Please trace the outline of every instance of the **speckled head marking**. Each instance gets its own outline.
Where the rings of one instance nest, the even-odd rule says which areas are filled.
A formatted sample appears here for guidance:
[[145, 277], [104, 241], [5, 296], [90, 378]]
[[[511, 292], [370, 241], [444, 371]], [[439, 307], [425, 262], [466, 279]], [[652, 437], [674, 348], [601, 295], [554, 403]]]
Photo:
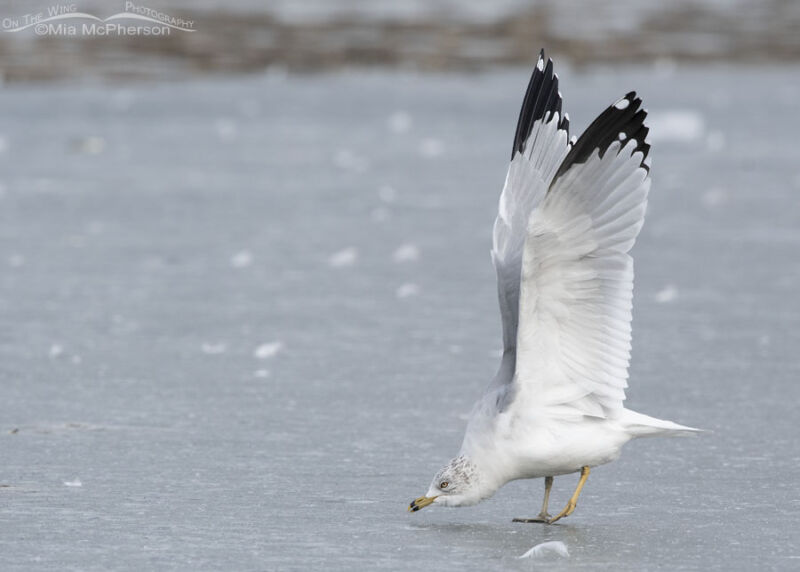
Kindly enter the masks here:
[[479, 471], [475, 464], [466, 455], [460, 455], [452, 460], [436, 473], [426, 495], [417, 499], [410, 504], [409, 510], [415, 512], [434, 502], [446, 506], [466, 506], [474, 504], [482, 500]]

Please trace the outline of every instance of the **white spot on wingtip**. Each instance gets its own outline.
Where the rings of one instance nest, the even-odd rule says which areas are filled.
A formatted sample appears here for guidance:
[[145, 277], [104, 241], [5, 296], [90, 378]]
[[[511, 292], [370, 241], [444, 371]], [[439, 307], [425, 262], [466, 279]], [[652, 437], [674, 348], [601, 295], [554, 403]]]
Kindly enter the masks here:
[[616, 102], [613, 106], [615, 108], [619, 110], [623, 110], [627, 108], [629, 106], [630, 102], [627, 98], [622, 98]]
[[539, 71], [543, 71], [544, 67], [544, 61], [542, 57], [543, 56], [540, 56], [537, 63], [537, 66], [536, 66]]
[[625, 132], [620, 132], [618, 135], [618, 139], [621, 141], [625, 141], [627, 138], [627, 136]]

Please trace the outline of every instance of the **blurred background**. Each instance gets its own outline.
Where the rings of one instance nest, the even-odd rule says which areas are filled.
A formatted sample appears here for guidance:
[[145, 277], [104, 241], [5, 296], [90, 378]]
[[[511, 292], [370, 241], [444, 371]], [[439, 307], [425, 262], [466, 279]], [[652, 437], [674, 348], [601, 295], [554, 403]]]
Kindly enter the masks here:
[[[99, 1], [0, 0], [0, 553], [0, 570], [531, 570], [532, 563], [516, 558], [539, 542], [562, 540], [572, 556], [546, 565], [581, 570], [791, 570], [798, 562], [800, 455], [796, 407], [800, 397], [800, 257], [800, 2], [795, 0], [545, 1], [365, 0], [185, 0]], [[541, 47], [553, 58], [574, 135], [623, 93], [637, 89], [649, 111], [653, 185], [645, 225], [637, 243], [633, 350], [627, 403], [632, 409], [711, 431], [704, 439], [635, 442], [616, 463], [593, 470], [575, 515], [553, 527], [518, 526], [510, 520], [539, 512], [541, 482], [513, 482], [477, 508], [406, 513], [408, 501], [424, 493], [435, 470], [458, 451], [469, 410], [497, 369], [501, 344], [495, 278], [489, 255], [491, 233], [523, 93]], [[576, 481], [570, 475], [556, 480], [551, 504], [563, 504]]]
[[[192, 22], [191, 34], [174, 29], [172, 33], [143, 39], [136, 37], [56, 37], [52, 34], [37, 35], [33, 28], [20, 33], [0, 35], [1, 68], [7, 81], [73, 80], [89, 77], [108, 79], [173, 79], [201, 74], [259, 73], [270, 67], [300, 72], [317, 72], [352, 67], [374, 67], [432, 71], [468, 71], [529, 62], [535, 46], [543, 46], [578, 67], [601, 62], [646, 62], [672, 60], [706, 63], [735, 60], [740, 62], [793, 61], [800, 57], [800, 5], [792, 0], [677, 0], [670, 2], [641, 2], [633, 0], [600, 3], [589, 0], [502, 0], [493, 2], [442, 0], [397, 2], [390, 0], [290, 0], [213, 2], [209, 0], [153, 0], [147, 3], [131, 2], [127, 10], [142, 13], [143, 8]], [[125, 1], [84, 0], [60, 5], [104, 18], [125, 10]], [[0, 3], [4, 17], [11, 20], [59, 5], [35, 0], [6, 0]]]

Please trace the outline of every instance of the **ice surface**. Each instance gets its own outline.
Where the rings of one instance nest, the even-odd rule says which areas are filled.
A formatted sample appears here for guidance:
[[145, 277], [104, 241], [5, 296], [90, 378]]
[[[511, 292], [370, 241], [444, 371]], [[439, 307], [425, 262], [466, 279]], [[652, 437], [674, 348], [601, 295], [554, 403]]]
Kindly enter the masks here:
[[[698, 139], [704, 134], [705, 122], [701, 114], [694, 110], [680, 109], [656, 111], [650, 111], [646, 124], [650, 127], [649, 136], [651, 142], [667, 141], [672, 142], [684, 142]], [[712, 146], [718, 145], [718, 141], [714, 140]]]
[[[709, 153], [704, 136], [674, 144], [653, 143], [653, 182], [645, 225], [633, 252], [636, 262], [632, 364], [627, 406], [712, 431], [698, 439], [640, 441], [627, 446], [620, 460], [592, 471], [574, 514], [552, 527], [511, 523], [541, 510], [542, 481], [513, 482], [478, 507], [405, 512], [409, 501], [425, 492], [435, 471], [458, 451], [468, 412], [497, 369], [500, 328], [494, 272], [487, 252], [529, 67], [467, 76], [368, 72], [130, 87], [126, 113], [114, 110], [115, 87], [6, 86], [0, 92], [8, 151], [0, 157], [0, 177], [7, 188], [0, 210], [0, 305], [2, 309], [0, 435], [0, 565], [3, 572], [134, 570], [430, 570], [462, 572], [543, 568], [544, 561], [517, 560], [531, 545], [564, 541], [572, 556], [546, 562], [570, 570], [792, 570], [797, 564], [799, 442], [797, 420], [800, 332], [800, 211], [796, 141], [800, 126], [796, 100], [773, 99], [773, 85], [800, 89], [800, 69], [762, 65], [716, 69], [698, 65], [661, 79], [651, 68], [558, 71], [574, 134], [623, 93], [636, 88], [650, 110], [691, 109], [702, 115], [707, 132], [725, 131], [725, 149]], [[101, 135], [108, 145], [100, 157], [73, 152], [72, 142], [87, 134]], [[393, 136], [385, 118], [399, 108], [414, 117], [413, 136]], [[365, 173], [340, 168], [331, 159], [343, 147], [370, 160]], [[348, 246], [359, 249], [359, 264], [334, 272], [326, 257]], [[436, 136], [447, 143], [447, 151], [431, 162], [419, 155], [419, 137]], [[556, 477], [550, 510], [562, 509], [578, 478]], [[397, 265], [391, 254], [403, 243], [415, 243], [423, 254], [414, 265]], [[224, 143], [213, 130], [218, 117], [232, 117], [239, 136]], [[229, 257], [246, 247], [257, 261], [244, 272], [232, 270]], [[287, 350], [259, 361], [252, 350], [280, 340]], [[711, 188], [725, 189], [726, 201], [711, 210], [702, 196]], [[420, 295], [398, 300], [395, 289], [406, 281], [421, 285]], [[655, 295], [671, 283], [681, 292], [671, 303], [659, 303]], [[398, 190], [397, 201], [386, 204], [376, 192], [384, 183]], [[261, 113], [248, 120], [237, 114], [246, 101], [256, 101]], [[227, 343], [224, 354], [203, 355], [202, 343]], [[369, 216], [378, 207], [390, 209], [378, 225]], [[65, 348], [58, 360], [47, 357], [54, 342]], [[780, 121], [765, 121], [757, 109], [768, 109]], [[24, 256], [24, 266], [8, 266], [11, 255]], [[78, 489], [62, 485], [77, 476], [85, 485]]]

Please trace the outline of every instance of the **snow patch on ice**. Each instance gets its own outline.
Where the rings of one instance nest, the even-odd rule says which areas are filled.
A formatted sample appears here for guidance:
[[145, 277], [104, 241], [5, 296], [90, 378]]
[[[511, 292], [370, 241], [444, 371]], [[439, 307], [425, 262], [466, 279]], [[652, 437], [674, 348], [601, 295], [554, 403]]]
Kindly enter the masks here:
[[397, 263], [418, 261], [420, 255], [419, 248], [415, 245], [407, 242], [396, 249], [393, 254], [393, 260]]
[[269, 378], [271, 374], [269, 370], [267, 369], [259, 369], [253, 372], [253, 377], [262, 379]]
[[63, 481], [63, 485], [69, 487], [82, 487], [82, 483], [79, 479], [75, 478], [75, 479], [68, 481]]
[[390, 203], [394, 203], [397, 198], [397, 191], [392, 187], [388, 185], [382, 185], [378, 191], [379, 197], [383, 202]]
[[713, 188], [706, 191], [702, 194], [701, 199], [704, 205], [709, 208], [713, 208], [721, 205], [726, 202], [728, 198], [728, 194], [725, 190], [718, 188]]
[[655, 300], [659, 303], [668, 303], [673, 301], [677, 298], [678, 294], [678, 290], [673, 284], [669, 284], [656, 293]]
[[419, 286], [413, 283], [405, 283], [397, 288], [396, 293], [396, 298], [402, 299], [418, 295], [420, 291]]
[[340, 268], [353, 266], [357, 262], [358, 256], [358, 250], [354, 247], [349, 247], [332, 254], [328, 259], [328, 265], [334, 268]]
[[217, 355], [225, 353], [227, 349], [227, 345], [224, 343], [214, 343], [204, 342], [201, 347], [203, 353], [210, 355]]
[[377, 207], [370, 212], [370, 219], [376, 223], [380, 223], [386, 221], [389, 217], [389, 210], [384, 207]]
[[99, 155], [106, 149], [106, 142], [104, 138], [100, 136], [92, 135], [83, 138], [76, 142], [75, 147], [76, 150], [81, 153], [91, 155]]
[[53, 343], [50, 348], [48, 354], [50, 358], [56, 358], [62, 355], [64, 351], [63, 345], [57, 343]]
[[650, 129], [649, 136], [654, 141], [688, 142], [699, 139], [705, 131], [705, 122], [703, 117], [698, 111], [682, 109], [677, 109], [651, 113], [648, 119]]
[[25, 264], [25, 256], [18, 254], [13, 254], [8, 257], [8, 263], [10, 267], [19, 268]]
[[441, 140], [434, 138], [425, 138], [420, 143], [419, 150], [422, 155], [427, 158], [435, 158], [441, 156], [445, 150], [445, 145]]
[[411, 116], [408, 112], [401, 110], [397, 110], [390, 115], [387, 121], [387, 124], [390, 130], [395, 133], [405, 133], [409, 131], [412, 125], [412, 120]]
[[230, 265], [234, 268], [245, 268], [251, 265], [253, 260], [253, 256], [251, 252], [247, 250], [243, 250], [233, 255], [230, 259]]
[[334, 164], [338, 167], [343, 170], [359, 173], [366, 171], [369, 165], [368, 159], [356, 153], [349, 149], [339, 149], [334, 156]]
[[214, 126], [217, 135], [220, 141], [227, 143], [234, 141], [238, 135], [238, 126], [234, 120], [227, 118], [220, 118], [215, 121]]
[[550, 555], [557, 555], [561, 557], [569, 557], [568, 549], [565, 543], [561, 541], [548, 541], [537, 545], [536, 545], [519, 557], [520, 559], [527, 558], [539, 558]]
[[272, 341], [274, 342], [265, 343], [258, 346], [254, 351], [254, 356], [258, 359], [268, 359], [273, 357], [284, 350], [284, 344], [280, 341]]

